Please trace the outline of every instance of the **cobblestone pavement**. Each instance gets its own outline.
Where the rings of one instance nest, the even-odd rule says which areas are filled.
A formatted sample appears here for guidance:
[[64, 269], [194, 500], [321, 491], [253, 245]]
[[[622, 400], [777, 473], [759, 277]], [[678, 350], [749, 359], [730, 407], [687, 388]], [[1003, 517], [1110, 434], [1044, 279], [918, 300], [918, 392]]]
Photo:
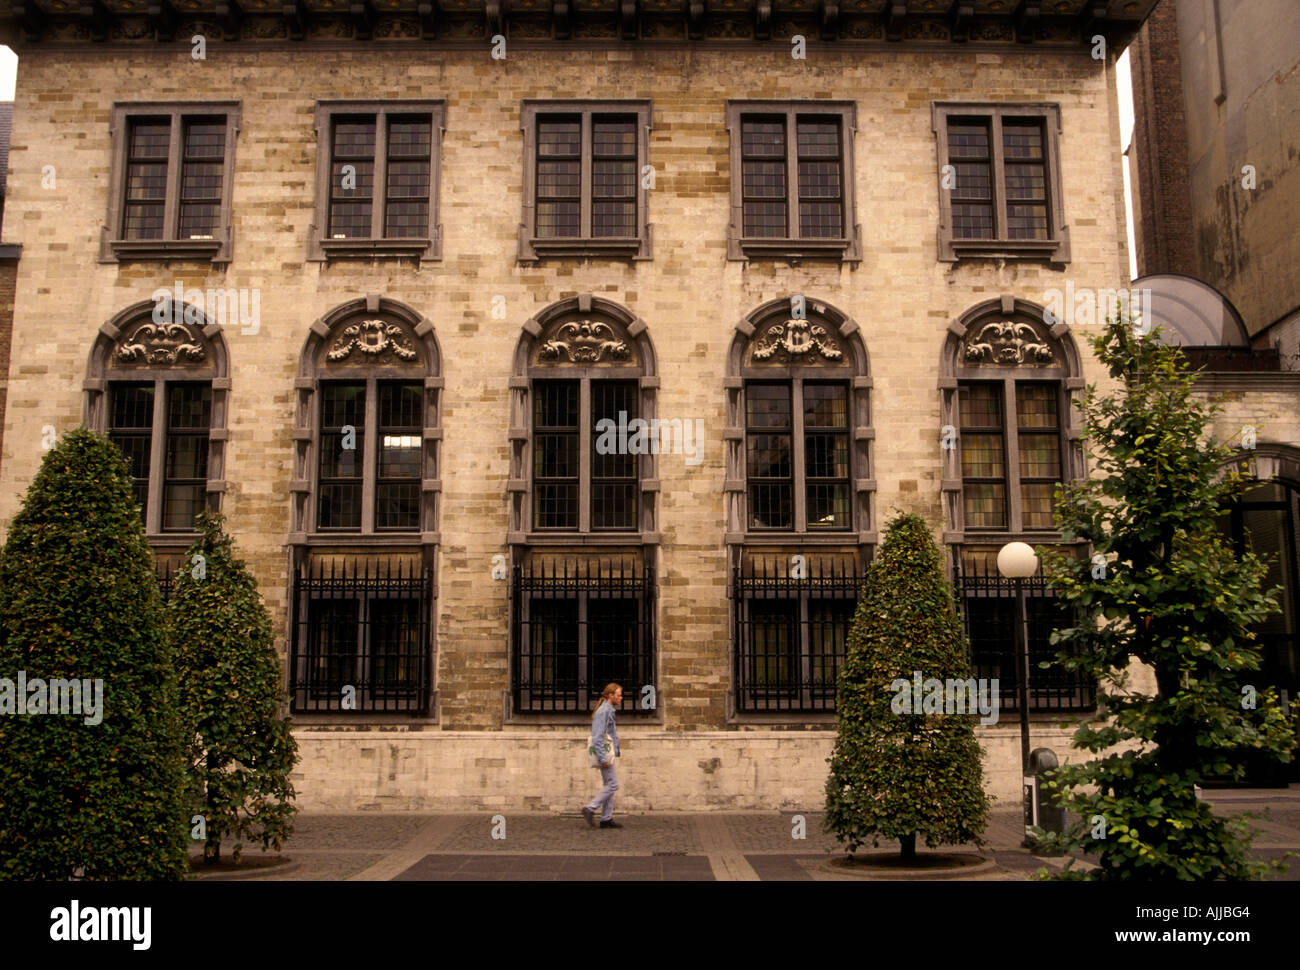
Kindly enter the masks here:
[[[472, 814], [355, 813], [300, 815], [284, 852], [293, 861], [283, 869], [245, 878], [263, 880], [466, 880], [736, 880], [829, 881], [861, 878], [829, 870], [825, 863], [842, 852], [834, 836], [823, 831], [823, 813], [794, 812], [722, 812], [617, 814], [622, 829], [591, 829], [578, 813], [504, 813], [504, 828], [493, 821], [496, 812]], [[1259, 858], [1278, 858], [1287, 850], [1300, 852], [1300, 784], [1286, 789], [1209, 792], [1206, 797], [1219, 814], [1262, 813], [1250, 822], [1257, 832], [1253, 852]], [[977, 852], [994, 863], [993, 869], [964, 877], [973, 880], [1021, 880], [1045, 868], [1060, 867], [1067, 860], [1038, 858], [1019, 847], [1022, 825], [1018, 807], [998, 807], [991, 814], [984, 848], [952, 847], [950, 851]], [[878, 850], [870, 846], [861, 851], [896, 851], [897, 843], [882, 839]], [[1300, 881], [1300, 859], [1284, 879]]]

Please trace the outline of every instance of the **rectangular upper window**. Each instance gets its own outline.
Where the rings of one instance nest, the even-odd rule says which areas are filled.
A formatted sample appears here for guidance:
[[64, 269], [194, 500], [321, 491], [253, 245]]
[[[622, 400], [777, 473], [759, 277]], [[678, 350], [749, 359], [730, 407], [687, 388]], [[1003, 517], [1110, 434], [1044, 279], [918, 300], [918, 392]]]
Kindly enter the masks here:
[[649, 101], [525, 101], [521, 111], [525, 150], [523, 215], [520, 226], [519, 259], [535, 260], [549, 256], [650, 259], [650, 234], [647, 219], [648, 185], [644, 178], [647, 164], [651, 106]]
[[852, 143], [856, 123], [853, 102], [778, 102], [728, 101], [727, 122], [730, 133], [732, 166], [731, 197], [732, 214], [728, 247], [729, 259], [755, 258], [860, 260], [859, 230], [854, 221]]
[[238, 127], [239, 105], [235, 102], [114, 104], [111, 122], [113, 148], [108, 212], [101, 238], [101, 262], [134, 259], [192, 259], [221, 263], [230, 261], [231, 190], [235, 136]]
[[940, 176], [939, 259], [952, 262], [968, 256], [1043, 258], [1062, 263], [1069, 261], [1069, 234], [1064, 222], [1057, 136], [1060, 130], [1059, 108], [1055, 105], [1010, 105], [959, 103], [938, 103], [933, 106]]
[[317, 169], [315, 220], [310, 233], [309, 259], [396, 257], [441, 259], [441, 233], [437, 213], [441, 139], [445, 107], [442, 101], [396, 101], [392, 102], [319, 102], [316, 109]]

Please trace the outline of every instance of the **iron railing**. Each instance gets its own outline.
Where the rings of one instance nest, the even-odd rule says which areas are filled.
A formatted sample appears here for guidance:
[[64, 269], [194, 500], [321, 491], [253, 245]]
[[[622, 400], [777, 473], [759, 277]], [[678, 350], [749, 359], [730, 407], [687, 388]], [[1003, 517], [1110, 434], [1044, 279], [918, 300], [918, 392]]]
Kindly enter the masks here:
[[429, 712], [431, 692], [431, 620], [433, 605], [431, 566], [400, 560], [346, 559], [322, 561], [296, 567], [293, 576], [293, 605], [289, 689], [293, 712], [367, 713], [396, 712], [418, 715]]
[[623, 709], [630, 713], [650, 713], [658, 703], [653, 699], [655, 586], [653, 569], [636, 556], [597, 557], [537, 555], [513, 567], [511, 608], [512, 646], [511, 669], [513, 708], [516, 712], [592, 713], [606, 684], [616, 681], [624, 690]]
[[[1018, 712], [1019, 666], [1015, 650], [1018, 643], [1016, 581], [1003, 578], [991, 561], [958, 562], [954, 568], [954, 592], [971, 650], [970, 658], [975, 678], [999, 679], [1000, 711]], [[1049, 643], [1053, 630], [1073, 626], [1072, 612], [1055, 597], [1042, 573], [1022, 580], [1029, 634], [1029, 708], [1031, 712], [1065, 712], [1093, 710], [1096, 706], [1097, 681], [1085, 675], [1064, 670], [1058, 663], [1044, 670], [1040, 663], [1055, 660], [1061, 649]]]
[[737, 713], [819, 713], [835, 711], [838, 674], [846, 657], [848, 634], [863, 576], [856, 556], [771, 556], [752, 557], [733, 568], [732, 591], [734, 623], [734, 677]]

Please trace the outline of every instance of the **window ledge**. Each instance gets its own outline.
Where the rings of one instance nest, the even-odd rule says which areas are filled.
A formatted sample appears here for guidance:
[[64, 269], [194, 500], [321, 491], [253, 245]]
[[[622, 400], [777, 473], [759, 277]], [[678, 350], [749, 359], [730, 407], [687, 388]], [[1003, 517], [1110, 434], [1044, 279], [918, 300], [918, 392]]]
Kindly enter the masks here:
[[326, 261], [331, 259], [410, 258], [417, 260], [435, 260], [439, 258], [435, 251], [434, 241], [430, 238], [370, 238], [351, 237], [339, 239], [322, 238], [317, 241], [324, 256], [315, 257], [313, 261]]
[[650, 259], [645, 241], [639, 237], [599, 238], [530, 238], [528, 242], [529, 254], [522, 257], [526, 262], [545, 258], [589, 258]]
[[136, 240], [110, 240], [109, 247], [116, 261], [185, 259], [204, 260], [214, 262], [230, 262], [229, 258], [219, 258], [225, 242], [220, 238], [206, 239]]
[[646, 532], [628, 533], [548, 533], [528, 532], [519, 539], [524, 544], [542, 546], [568, 546], [572, 545], [611, 546], [657, 545], [661, 537], [659, 533]]
[[363, 546], [368, 547], [433, 545], [439, 541], [436, 533], [421, 533], [417, 531], [371, 533], [349, 532], [296, 534], [291, 537], [293, 544], [315, 547], [334, 546], [342, 547], [351, 546]]
[[1067, 241], [1063, 238], [1048, 240], [988, 240], [954, 239], [945, 243], [941, 260], [947, 262], [958, 262], [962, 259], [971, 258], [1040, 259], [1063, 264], [1069, 262], [1069, 251]]
[[799, 239], [741, 238], [736, 240], [728, 255], [730, 260], [788, 260], [795, 263], [805, 260], [829, 260], [845, 262], [859, 262], [862, 257], [857, 253], [854, 239]]

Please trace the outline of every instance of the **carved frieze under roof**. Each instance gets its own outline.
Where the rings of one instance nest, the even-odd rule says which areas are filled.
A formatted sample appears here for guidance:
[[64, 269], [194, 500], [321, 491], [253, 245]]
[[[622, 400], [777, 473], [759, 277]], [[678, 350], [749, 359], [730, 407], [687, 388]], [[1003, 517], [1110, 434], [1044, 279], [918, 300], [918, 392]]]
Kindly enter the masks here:
[[1036, 326], [1028, 322], [1007, 319], [980, 324], [971, 329], [962, 341], [961, 362], [967, 366], [1049, 366], [1059, 363], [1050, 338]]
[[238, 0], [177, 0], [159, 5], [148, 0], [105, 0], [88, 4], [71, 0], [0, 0], [0, 40], [13, 45], [48, 42], [188, 45], [193, 23], [202, 23], [204, 36], [224, 42], [384, 45], [436, 43], [462, 47], [499, 33], [512, 39], [563, 46], [608, 38], [654, 45], [783, 43], [796, 32], [816, 43], [831, 41], [919, 46], [954, 45], [1091, 49], [1093, 35], [1102, 34], [1112, 46], [1124, 47], [1154, 8], [1157, 0], [1054, 0], [1050, 3], [1022, 3], [1017, 0], [721, 0], [575, 0], [570, 4], [551, 0], [435, 0], [377, 0], [360, 4], [342, 0]]
[[329, 364], [345, 364], [353, 366], [361, 364], [390, 365], [412, 364], [419, 361], [418, 342], [413, 333], [400, 324], [374, 318], [369, 318], [346, 326], [337, 331], [326, 344], [325, 362]]
[[746, 363], [751, 366], [774, 365], [780, 366], [829, 364], [840, 365], [846, 363], [844, 350], [831, 327], [819, 321], [802, 318], [788, 318], [777, 320], [758, 329], [750, 341], [746, 356]]
[[533, 364], [572, 364], [591, 365], [602, 364], [615, 365], [635, 362], [627, 340], [620, 328], [598, 319], [585, 318], [560, 322], [551, 327], [539, 338]]
[[204, 365], [208, 356], [204, 339], [198, 328], [179, 322], [154, 323], [150, 318], [145, 321], [125, 328], [116, 343], [111, 355], [111, 363], [115, 368]]

